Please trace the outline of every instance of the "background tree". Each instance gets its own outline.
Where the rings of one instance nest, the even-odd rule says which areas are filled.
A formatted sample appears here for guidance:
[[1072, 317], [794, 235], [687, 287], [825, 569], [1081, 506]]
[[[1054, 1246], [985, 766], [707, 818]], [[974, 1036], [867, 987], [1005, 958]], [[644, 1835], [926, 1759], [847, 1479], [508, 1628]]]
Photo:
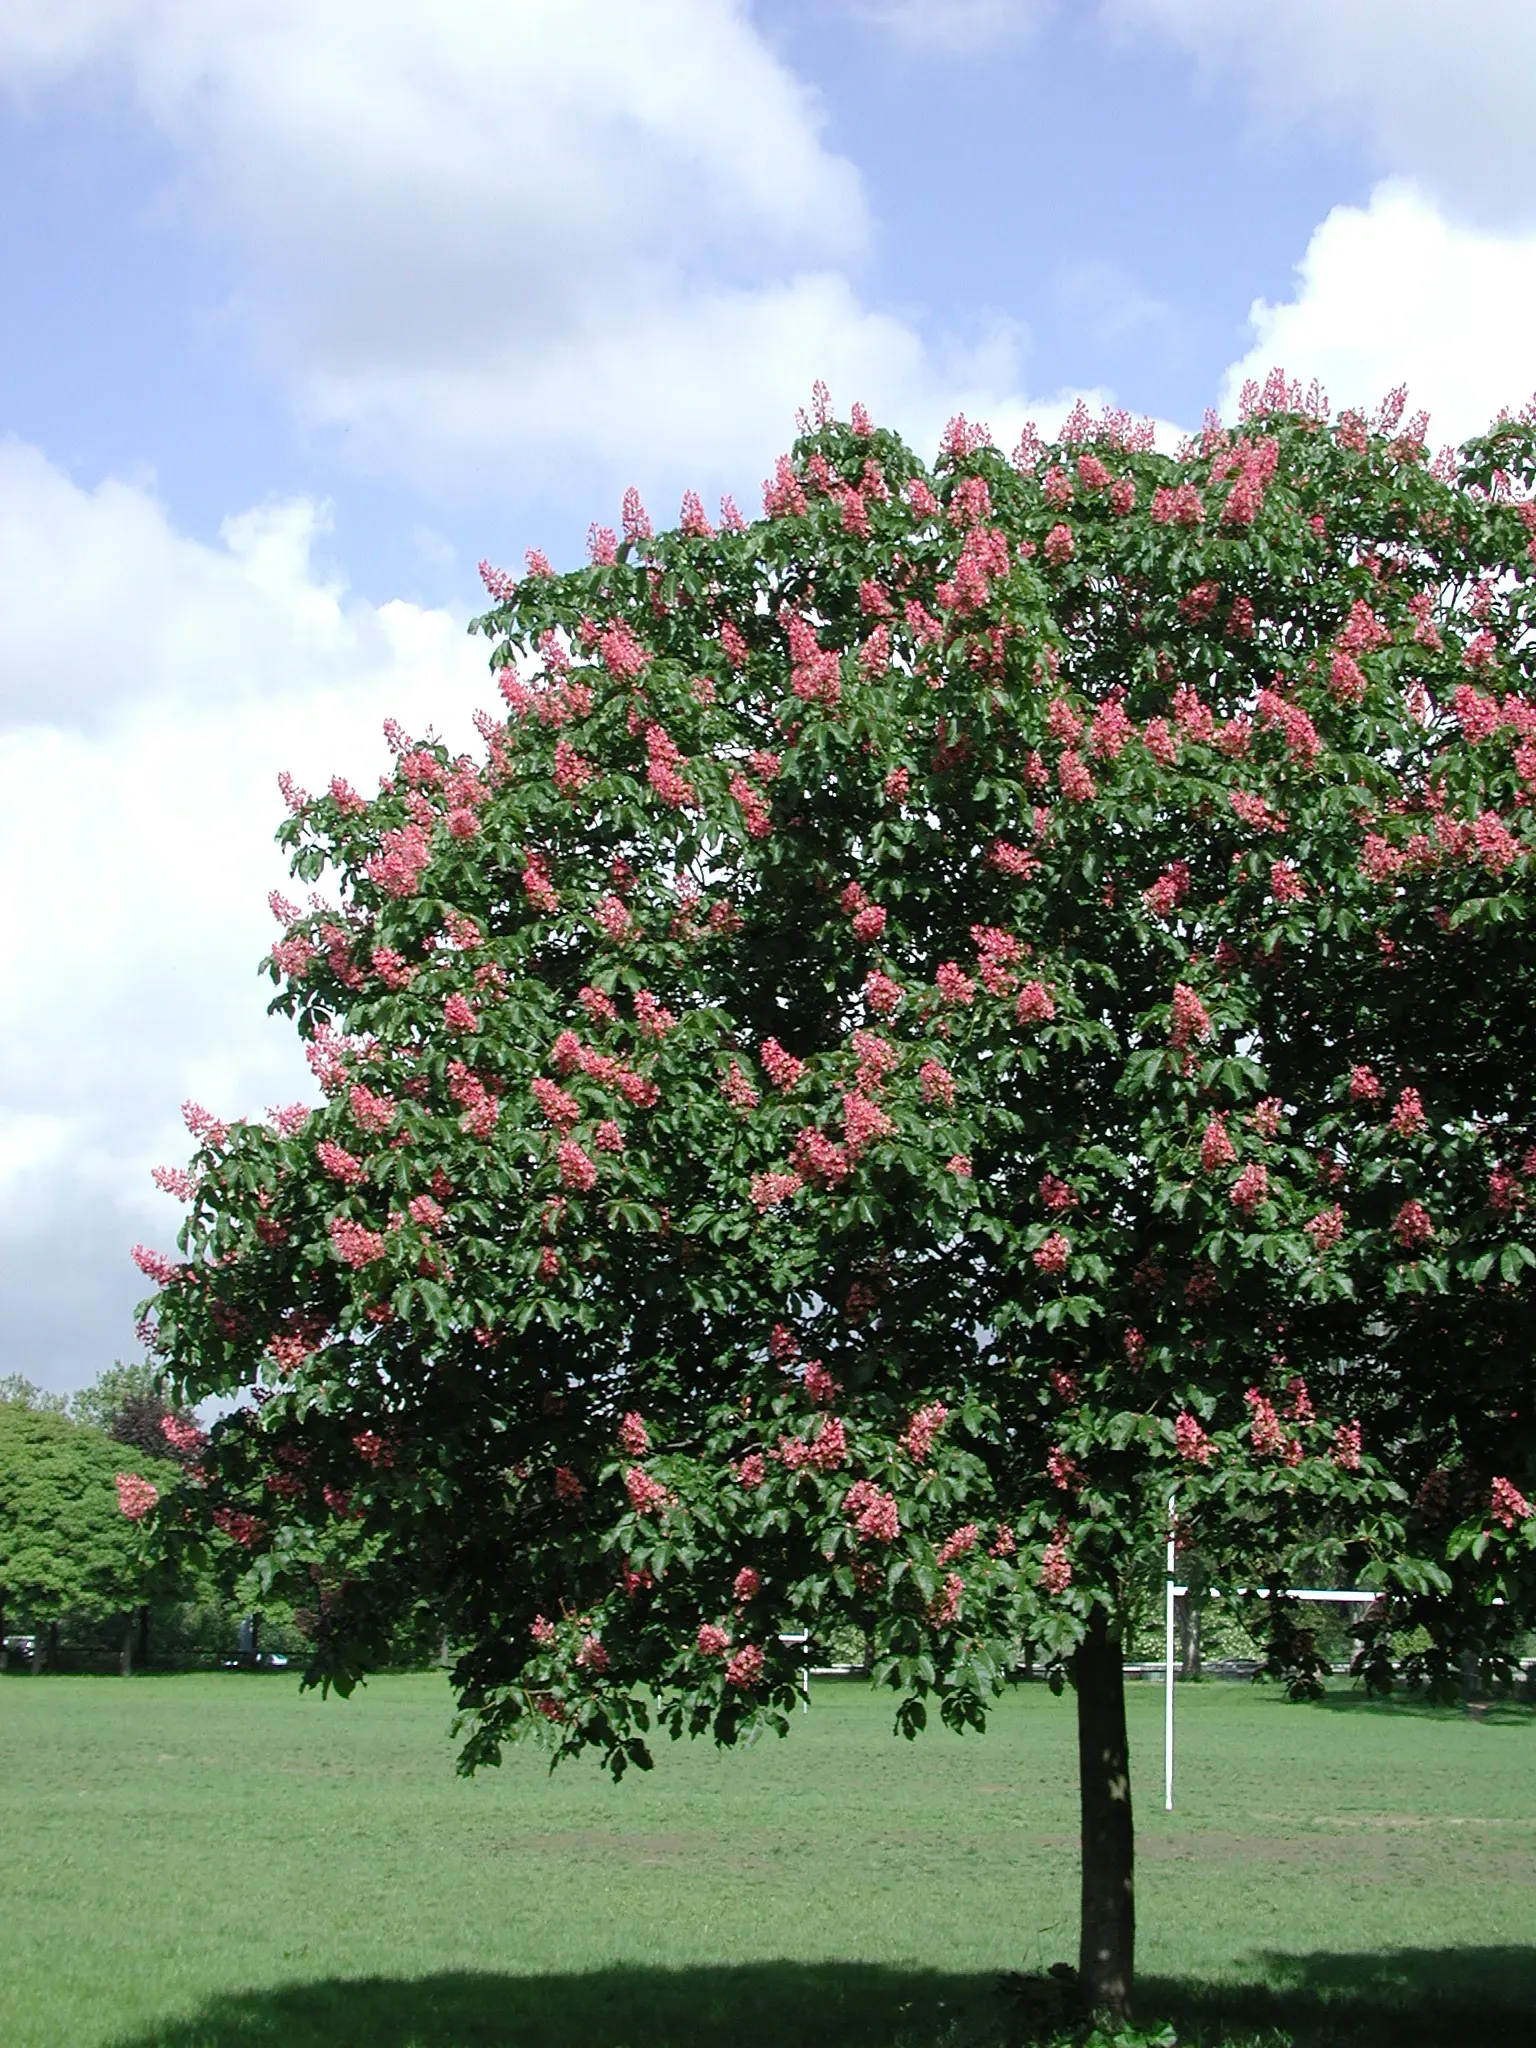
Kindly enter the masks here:
[[166, 1530], [243, 1548], [260, 1583], [315, 1588], [314, 1679], [349, 1686], [409, 1598], [429, 1598], [453, 1631], [471, 1768], [521, 1732], [643, 1765], [653, 1707], [672, 1734], [788, 1724], [804, 1629], [862, 1628], [910, 1735], [934, 1698], [952, 1725], [975, 1725], [1025, 1637], [1077, 1688], [1083, 1827], [1082, 1978], [1092, 2004], [1124, 2012], [1132, 1996], [1133, 1854], [1121, 1643], [1171, 1493], [1214, 1582], [1270, 1585], [1278, 1656], [1306, 1662], [1282, 1593], [1300, 1571], [1373, 1575], [1442, 1642], [1495, 1639], [1530, 1608], [1530, 1326], [1530, 839], [1536, 728], [1527, 675], [1536, 432], [1523, 420], [1434, 463], [1396, 396], [1371, 423], [1275, 380], [1171, 458], [1124, 416], [1073, 414], [1054, 449], [1027, 434], [1011, 461], [958, 420], [933, 471], [865, 418], [816, 417], [765, 489], [765, 519], [711, 523], [690, 493], [677, 531], [658, 536], [631, 494], [621, 537], [595, 527], [589, 569], [486, 575], [504, 717], [482, 714], [480, 759], [389, 729], [397, 764], [377, 795], [288, 791], [294, 872], [336, 887], [337, 908], [306, 915], [278, 897], [277, 1006], [296, 1016], [326, 1103], [229, 1127], [195, 1106], [183, 1262], [145, 1251], [158, 1350], [192, 1397], [246, 1390]]
[[[190, 1448], [197, 1431], [195, 1416], [186, 1406], [175, 1403], [163, 1368], [148, 1360], [126, 1364], [116, 1361], [93, 1382], [70, 1398], [69, 1411], [75, 1418], [140, 1451], [145, 1457], [162, 1459], [173, 1454], [173, 1440], [185, 1449]], [[166, 1431], [167, 1420], [174, 1425], [169, 1438]]]
[[6, 1614], [55, 1643], [60, 1623], [68, 1616], [98, 1621], [121, 1617], [125, 1625], [124, 1660], [129, 1658], [127, 1623], [145, 1601], [156, 1574], [136, 1527], [153, 1505], [159, 1487], [177, 1474], [176, 1466], [132, 1454], [97, 1430], [55, 1413], [0, 1402], [0, 1634]]

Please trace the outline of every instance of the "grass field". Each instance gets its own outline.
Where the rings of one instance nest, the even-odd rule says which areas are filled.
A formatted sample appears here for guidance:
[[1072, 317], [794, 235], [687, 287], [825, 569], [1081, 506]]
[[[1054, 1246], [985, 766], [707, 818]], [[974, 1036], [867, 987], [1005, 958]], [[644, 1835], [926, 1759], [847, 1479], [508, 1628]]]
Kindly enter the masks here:
[[[447, 1686], [437, 1675], [378, 1679], [350, 1703], [300, 1697], [291, 1680], [231, 1674], [131, 1680], [9, 1678], [0, 1683], [0, 2038], [12, 2048], [490, 2048], [805, 2048], [1000, 2042], [1021, 2026], [997, 1975], [1074, 1955], [1076, 1857], [1073, 1702], [1030, 1687], [1005, 1700], [987, 1737], [892, 1740], [888, 1704], [851, 1685], [823, 1684], [790, 1738], [734, 1754], [668, 1745], [654, 1773], [613, 1786], [591, 1769], [549, 1773], [533, 1752], [469, 1783], [454, 1777]], [[1529, 2038], [1536, 2001], [1536, 1722], [1528, 1709], [1496, 1708], [1476, 1721], [1456, 1712], [1372, 1707], [1345, 1693], [1309, 1708], [1239, 1685], [1182, 1689], [1180, 1808], [1161, 1812], [1161, 1688], [1132, 1688], [1143, 2016], [1173, 2017], [1188, 2040], [1282, 2029], [1300, 2042], [1419, 2043]]]

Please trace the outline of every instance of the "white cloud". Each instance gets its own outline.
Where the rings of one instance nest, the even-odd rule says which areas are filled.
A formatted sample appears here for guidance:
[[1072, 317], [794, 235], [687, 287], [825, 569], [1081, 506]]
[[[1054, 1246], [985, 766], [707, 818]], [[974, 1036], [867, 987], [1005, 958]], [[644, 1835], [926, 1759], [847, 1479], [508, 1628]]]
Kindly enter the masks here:
[[[744, 0], [435, 0], [265, 0], [13, 0], [0, 18], [0, 83], [45, 105], [72, 104], [92, 77], [129, 92], [182, 166], [177, 202], [188, 222], [217, 237], [239, 280], [234, 312], [308, 426], [342, 430], [352, 458], [455, 497], [505, 489], [582, 498], [636, 478], [660, 500], [683, 485], [754, 492], [816, 377], [929, 443], [956, 404], [1022, 415], [1016, 328], [937, 345], [862, 300], [854, 280], [868, 241], [867, 207], [857, 169], [824, 145], [818, 101], [757, 35]], [[913, 34], [926, 17], [977, 33], [1016, 7], [961, 0], [944, 9], [898, 9]]]
[[1444, 203], [1482, 220], [1523, 225], [1536, 219], [1536, 126], [1530, 119], [1530, 82], [1536, 71], [1536, 11], [1527, 0], [1259, 0], [1102, 0], [1103, 14], [1123, 31], [1152, 32], [1184, 48], [1213, 84], [1234, 76], [1264, 119], [1286, 123], [1302, 119], [1363, 142], [1381, 171], [1414, 177]]
[[1335, 406], [1373, 404], [1398, 383], [1408, 385], [1411, 406], [1428, 408], [1435, 441], [1459, 441], [1487, 427], [1499, 409], [1523, 404], [1536, 384], [1536, 236], [1477, 231], [1449, 221], [1424, 195], [1401, 181], [1379, 187], [1366, 207], [1338, 206], [1317, 228], [1297, 269], [1297, 296], [1277, 306], [1258, 301], [1251, 313], [1255, 344], [1226, 375], [1222, 406], [1230, 413], [1242, 382], [1278, 364], [1295, 376], [1320, 378]]
[[0, 583], [9, 593], [0, 640], [0, 692], [23, 717], [0, 735], [0, 866], [11, 879], [0, 916], [7, 971], [0, 987], [0, 1366], [60, 1385], [81, 1380], [132, 1344], [128, 1312], [143, 1286], [126, 1253], [134, 1237], [169, 1245], [179, 1212], [149, 1184], [149, 1166], [186, 1157], [177, 1105], [190, 1094], [221, 1113], [251, 1113], [310, 1089], [290, 1025], [264, 1016], [269, 987], [254, 970], [274, 931], [264, 896], [288, 879], [271, 835], [282, 814], [274, 777], [285, 766], [312, 787], [339, 770], [361, 786], [386, 765], [382, 717], [469, 743], [472, 706], [491, 700], [484, 643], [468, 641], [461, 620], [401, 603], [367, 606], [313, 570], [309, 550], [324, 526], [323, 510], [303, 502], [265, 507], [227, 522], [221, 547], [203, 547], [176, 533], [147, 493], [118, 483], [85, 493], [29, 448], [0, 448]]

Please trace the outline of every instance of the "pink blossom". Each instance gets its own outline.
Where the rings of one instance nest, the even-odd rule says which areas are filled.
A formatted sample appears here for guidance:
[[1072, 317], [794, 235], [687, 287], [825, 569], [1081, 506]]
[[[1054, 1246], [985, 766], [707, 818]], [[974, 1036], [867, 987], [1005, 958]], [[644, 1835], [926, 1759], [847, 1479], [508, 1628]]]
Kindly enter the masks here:
[[1390, 1121], [1391, 1127], [1400, 1137], [1409, 1138], [1420, 1135], [1427, 1129], [1427, 1122], [1418, 1090], [1410, 1087], [1401, 1092]]
[[171, 1450], [181, 1456], [191, 1456], [200, 1452], [209, 1442], [208, 1434], [192, 1423], [184, 1422], [171, 1413], [161, 1417], [160, 1427], [162, 1434]]
[[937, 1060], [929, 1059], [920, 1067], [919, 1080], [923, 1100], [929, 1103], [940, 1102], [947, 1106], [952, 1106], [955, 1094], [954, 1076]]
[[1017, 1023], [1032, 1024], [1051, 1021], [1055, 1015], [1055, 1005], [1052, 991], [1038, 980], [1029, 980], [1022, 986], [1018, 997], [1015, 1012]]
[[1336, 700], [1344, 704], [1358, 704], [1364, 696], [1367, 688], [1367, 679], [1352, 655], [1346, 651], [1340, 650], [1333, 655], [1329, 672], [1329, 687]]
[[1305, 881], [1293, 864], [1284, 860], [1276, 860], [1270, 863], [1270, 891], [1277, 904], [1284, 905], [1303, 900], [1307, 894]]
[[951, 1156], [945, 1163], [945, 1171], [960, 1180], [970, 1179], [973, 1174], [973, 1163], [970, 1155], [957, 1153]]
[[696, 1638], [696, 1647], [699, 1653], [708, 1656], [723, 1656], [729, 1647], [730, 1639], [726, 1631], [717, 1624], [705, 1623], [699, 1627]]
[[1250, 1441], [1255, 1454], [1264, 1455], [1282, 1452], [1286, 1445], [1286, 1436], [1271, 1402], [1255, 1388], [1249, 1388], [1244, 1398], [1250, 1412]]
[[547, 859], [541, 853], [528, 854], [521, 876], [524, 891], [533, 907], [542, 912], [551, 913], [559, 908], [560, 897], [553, 888]]
[[726, 1669], [726, 1681], [728, 1685], [741, 1690], [751, 1689], [760, 1682], [764, 1667], [764, 1652], [760, 1646], [753, 1644], [744, 1646], [730, 1659]]
[[1040, 1584], [1043, 1590], [1053, 1597], [1059, 1597], [1069, 1589], [1073, 1577], [1068, 1536], [1064, 1525], [1059, 1525], [1051, 1540], [1044, 1548], [1041, 1561]]
[[850, 1163], [846, 1150], [813, 1127], [806, 1127], [798, 1133], [791, 1151], [791, 1165], [802, 1180], [818, 1180], [831, 1189], [847, 1177]]
[[880, 971], [874, 970], [866, 976], [863, 987], [865, 1002], [876, 1015], [891, 1015], [902, 1000], [903, 990], [900, 984]]
[[601, 898], [595, 913], [596, 921], [606, 937], [614, 943], [621, 943], [630, 933], [632, 922], [630, 914], [620, 898], [610, 893]]
[[201, 1143], [213, 1149], [221, 1149], [228, 1139], [228, 1125], [216, 1118], [199, 1104], [188, 1100], [182, 1104], [183, 1120], [190, 1134]]
[[1059, 522], [1050, 529], [1046, 536], [1043, 548], [1045, 559], [1054, 566], [1059, 566], [1072, 559], [1075, 552], [1075, 541], [1072, 529], [1067, 523]]
[[1361, 1427], [1357, 1419], [1337, 1426], [1334, 1436], [1333, 1462], [1342, 1470], [1359, 1470], [1362, 1456], [1362, 1436]]
[[619, 1125], [611, 1119], [605, 1119], [596, 1125], [593, 1136], [594, 1147], [597, 1151], [613, 1154], [622, 1153], [625, 1148], [624, 1138]]
[[1067, 1182], [1055, 1174], [1047, 1172], [1042, 1177], [1039, 1187], [1042, 1203], [1049, 1212], [1061, 1213], [1078, 1205], [1078, 1195]]
[[1183, 1049], [1194, 1039], [1205, 1040], [1210, 1037], [1212, 1028], [1209, 1016], [1195, 991], [1183, 983], [1176, 983], [1172, 1000], [1169, 1043], [1175, 1049]]
[[578, 1120], [580, 1113], [579, 1106], [573, 1098], [545, 1076], [535, 1076], [530, 1085], [530, 1091], [545, 1119], [559, 1129], [567, 1130]]
[[656, 1515], [668, 1506], [670, 1497], [665, 1487], [637, 1466], [631, 1466], [624, 1474], [625, 1487], [634, 1512], [641, 1515]]
[[618, 1012], [609, 995], [588, 984], [579, 991], [579, 1000], [591, 1024], [616, 1022]]
[[841, 1390], [840, 1384], [820, 1360], [810, 1360], [805, 1367], [804, 1385], [807, 1396], [815, 1404], [829, 1404]]
[[1204, 504], [1194, 483], [1186, 482], [1176, 487], [1155, 487], [1149, 513], [1152, 522], [1160, 524], [1175, 524], [1191, 527], [1203, 524], [1205, 517]]
[[855, 1483], [843, 1500], [844, 1513], [855, 1519], [856, 1535], [888, 1545], [896, 1540], [900, 1529], [898, 1504], [894, 1496], [881, 1490], [872, 1481], [860, 1480]]
[[1251, 1218], [1258, 1207], [1267, 1200], [1269, 1193], [1268, 1172], [1264, 1163], [1253, 1161], [1244, 1167], [1230, 1194], [1231, 1204]]
[[762, 1065], [774, 1086], [786, 1091], [793, 1089], [804, 1075], [805, 1063], [786, 1052], [775, 1038], [769, 1038], [763, 1041], [760, 1051]]
[[1075, 751], [1068, 749], [1060, 755], [1057, 765], [1057, 777], [1064, 796], [1071, 802], [1087, 802], [1095, 796], [1096, 788], [1087, 766]]
[[590, 1157], [574, 1139], [566, 1138], [557, 1147], [555, 1156], [563, 1185], [579, 1192], [589, 1191], [597, 1184], [597, 1169]]
[[1064, 746], [1071, 747], [1076, 746], [1084, 731], [1083, 720], [1069, 702], [1065, 698], [1055, 697], [1047, 707], [1046, 726], [1049, 736]]
[[156, 1186], [183, 1202], [191, 1202], [197, 1190], [198, 1181], [186, 1170], [157, 1165], [152, 1171], [152, 1178]]
[[1352, 1068], [1349, 1079], [1348, 1088], [1350, 1099], [1356, 1102], [1378, 1101], [1382, 1092], [1381, 1083], [1368, 1065], [1360, 1064]]
[[455, 1032], [470, 1033], [478, 1029], [478, 1015], [472, 1004], [458, 991], [446, 998], [443, 1009], [444, 1022], [448, 1029]]
[[367, 1177], [367, 1169], [364, 1163], [338, 1145], [328, 1140], [317, 1145], [316, 1156], [326, 1172], [348, 1186], [360, 1185]]
[[334, 1250], [344, 1263], [355, 1270], [382, 1259], [386, 1249], [384, 1236], [351, 1219], [333, 1217], [327, 1226]]
[[1192, 1410], [1184, 1409], [1175, 1420], [1175, 1444], [1179, 1456], [1186, 1461], [1204, 1466], [1209, 1464], [1215, 1447]]
[[246, 1549], [250, 1549], [262, 1532], [262, 1525], [258, 1518], [248, 1513], [227, 1507], [214, 1509], [211, 1518], [214, 1524], [232, 1540]]
[[636, 1411], [629, 1411], [622, 1416], [617, 1435], [617, 1441], [622, 1451], [629, 1456], [637, 1458], [643, 1456], [650, 1449], [650, 1437], [642, 1416]]
[[760, 1099], [759, 1094], [737, 1061], [732, 1060], [729, 1065], [717, 1078], [720, 1091], [731, 1105], [739, 1110], [749, 1111], [757, 1107]]
[[[1495, 1477], [1491, 1485], [1490, 1508], [1492, 1517], [1511, 1531], [1517, 1522], [1524, 1522], [1530, 1519], [1533, 1511], [1530, 1503], [1506, 1477]], [[118, 1480], [121, 1494], [122, 1481]]]
[[1150, 913], [1166, 918], [1188, 896], [1191, 883], [1191, 872], [1188, 862], [1176, 861], [1166, 868], [1148, 888], [1142, 891], [1142, 901]]
[[439, 1203], [430, 1195], [422, 1194], [411, 1199], [407, 1206], [407, 1212], [411, 1220], [420, 1228], [428, 1231], [437, 1229], [445, 1220], [445, 1212]]
[[1435, 1234], [1431, 1218], [1422, 1204], [1416, 1200], [1409, 1200], [1400, 1207], [1393, 1220], [1393, 1231], [1400, 1245], [1411, 1250], [1430, 1242]]
[[1048, 1476], [1055, 1487], [1063, 1491], [1073, 1490], [1079, 1478], [1079, 1469], [1074, 1458], [1059, 1446], [1054, 1446], [1048, 1455], [1046, 1467]]
[[1280, 1097], [1265, 1097], [1256, 1104], [1249, 1117], [1249, 1122], [1264, 1140], [1273, 1140], [1277, 1133], [1283, 1112], [1283, 1103]]
[[398, 1112], [397, 1105], [387, 1097], [379, 1096], [361, 1083], [352, 1086], [349, 1092], [349, 1103], [353, 1119], [365, 1133], [376, 1135], [386, 1131], [393, 1122]]
[[1226, 1120], [1224, 1114], [1216, 1114], [1209, 1119], [1202, 1140], [1200, 1151], [1200, 1161], [1203, 1171], [1212, 1172], [1235, 1163], [1236, 1153], [1226, 1129]]
[[1319, 1254], [1337, 1244], [1341, 1239], [1344, 1228], [1344, 1216], [1341, 1206], [1336, 1203], [1330, 1208], [1317, 1213], [1303, 1226]]
[[396, 898], [406, 898], [416, 893], [422, 873], [430, 863], [431, 851], [426, 832], [416, 822], [382, 833], [379, 851], [364, 864], [364, 872], [384, 894]]
[[846, 1144], [850, 1157], [855, 1157], [875, 1139], [893, 1135], [896, 1127], [889, 1115], [865, 1095], [855, 1092], [846, 1092], [842, 1099], [842, 1115]]
[[934, 1440], [947, 1421], [948, 1409], [942, 1402], [933, 1402], [920, 1407], [912, 1416], [900, 1441], [915, 1463], [921, 1464], [926, 1461]]
[[119, 1508], [123, 1515], [136, 1522], [144, 1520], [155, 1506], [159, 1497], [159, 1490], [155, 1484], [136, 1475], [118, 1473], [115, 1478]]
[[1120, 702], [1112, 699], [1100, 708], [1093, 720], [1088, 739], [1089, 750], [1100, 759], [1112, 760], [1117, 758], [1134, 733], [1134, 729]]
[[938, 992], [943, 1001], [950, 1004], [969, 1005], [974, 999], [974, 982], [953, 962], [944, 962], [938, 967], [935, 979]]
[[791, 1172], [765, 1172], [754, 1175], [750, 1183], [749, 1198], [760, 1213], [783, 1202], [799, 1191], [804, 1184], [799, 1174]]
[[765, 1460], [762, 1454], [754, 1452], [748, 1454], [741, 1459], [735, 1469], [737, 1479], [742, 1486], [750, 1490], [755, 1489], [763, 1484], [766, 1474]]
[[1043, 1242], [1032, 1255], [1033, 1262], [1042, 1273], [1051, 1275], [1063, 1273], [1067, 1268], [1071, 1252], [1071, 1242], [1064, 1233], [1056, 1231], [1049, 1234]]

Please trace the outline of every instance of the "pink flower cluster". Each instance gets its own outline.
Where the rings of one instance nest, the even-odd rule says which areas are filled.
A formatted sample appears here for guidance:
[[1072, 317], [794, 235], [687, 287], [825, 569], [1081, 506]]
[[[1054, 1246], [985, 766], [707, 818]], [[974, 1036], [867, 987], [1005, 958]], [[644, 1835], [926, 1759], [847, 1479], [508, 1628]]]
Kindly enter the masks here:
[[1208, 1465], [1213, 1454], [1214, 1446], [1199, 1420], [1192, 1411], [1185, 1409], [1177, 1417], [1175, 1423], [1175, 1443], [1178, 1454], [1185, 1461], [1203, 1466]]
[[696, 1638], [696, 1648], [700, 1654], [713, 1657], [723, 1656], [729, 1648], [730, 1638], [725, 1629], [714, 1623], [705, 1623], [699, 1627]]
[[896, 1540], [900, 1528], [898, 1504], [894, 1496], [883, 1491], [870, 1480], [858, 1480], [849, 1490], [843, 1501], [844, 1513], [854, 1519], [857, 1536], [888, 1545]]
[[417, 823], [383, 832], [380, 842], [380, 850], [365, 863], [364, 872], [385, 895], [403, 899], [416, 893], [422, 873], [431, 862], [431, 850], [427, 835]]
[[760, 1646], [752, 1644], [742, 1647], [730, 1660], [726, 1669], [726, 1683], [734, 1688], [743, 1690], [752, 1689], [761, 1679], [764, 1667], [764, 1652]]
[[1059, 1597], [1070, 1588], [1073, 1576], [1068, 1535], [1064, 1524], [1059, 1526], [1042, 1552], [1040, 1583], [1043, 1590], [1052, 1597]]
[[670, 1497], [665, 1486], [637, 1466], [632, 1466], [624, 1473], [624, 1481], [629, 1500], [635, 1513], [641, 1515], [658, 1515], [669, 1505]]
[[763, 1041], [760, 1051], [760, 1058], [764, 1069], [774, 1086], [786, 1091], [793, 1089], [804, 1075], [805, 1063], [786, 1052], [775, 1038], [769, 1038]]
[[141, 1244], [135, 1244], [131, 1249], [131, 1255], [135, 1263], [143, 1273], [161, 1287], [171, 1286], [177, 1282], [183, 1270], [179, 1263], [167, 1256]]
[[718, 1085], [723, 1096], [734, 1108], [745, 1112], [757, 1108], [760, 1099], [758, 1091], [752, 1084], [739, 1062], [733, 1059], [724, 1071], [718, 1075]]
[[367, 1179], [367, 1168], [363, 1162], [332, 1141], [324, 1140], [316, 1146], [316, 1155], [323, 1169], [332, 1177], [348, 1186], [358, 1186]]
[[1229, 1196], [1232, 1205], [1251, 1218], [1257, 1209], [1268, 1199], [1269, 1191], [1268, 1170], [1262, 1162], [1251, 1161], [1242, 1171]]
[[1070, 1239], [1062, 1232], [1056, 1231], [1049, 1234], [1032, 1255], [1033, 1264], [1044, 1274], [1057, 1275], [1066, 1271], [1071, 1253]]
[[328, 1230], [334, 1249], [343, 1262], [355, 1271], [384, 1258], [386, 1248], [384, 1236], [351, 1219], [334, 1217], [329, 1221]]
[[159, 1490], [154, 1483], [136, 1475], [118, 1473], [115, 1478], [119, 1509], [128, 1519], [138, 1522], [146, 1518], [159, 1500]]
[[[1530, 1520], [1533, 1511], [1531, 1504], [1506, 1477], [1494, 1477], [1491, 1488], [1490, 1507], [1492, 1516], [1507, 1529], [1513, 1529], [1516, 1523]], [[122, 1481], [118, 1480], [121, 1493]]]
[[941, 1546], [936, 1555], [936, 1564], [942, 1568], [973, 1549], [979, 1538], [980, 1531], [976, 1523], [968, 1523], [954, 1530]]
[[900, 1441], [915, 1463], [922, 1464], [928, 1457], [935, 1439], [948, 1419], [948, 1409], [941, 1401], [922, 1405], [913, 1415]]

